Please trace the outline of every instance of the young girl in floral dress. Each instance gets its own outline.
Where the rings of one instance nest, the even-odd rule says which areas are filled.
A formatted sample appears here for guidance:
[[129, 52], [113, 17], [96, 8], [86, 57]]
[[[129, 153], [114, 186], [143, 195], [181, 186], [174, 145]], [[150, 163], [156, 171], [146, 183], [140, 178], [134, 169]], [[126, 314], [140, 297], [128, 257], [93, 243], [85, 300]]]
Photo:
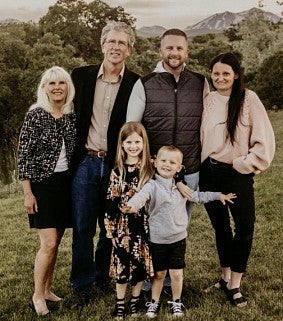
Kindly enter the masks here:
[[112, 253], [110, 269], [110, 276], [114, 278], [116, 283], [116, 307], [114, 313], [116, 319], [123, 319], [125, 316], [125, 296], [127, 284], [132, 285], [131, 298], [129, 304], [131, 316], [136, 315], [140, 307], [139, 297], [143, 281], [154, 275], [151, 258], [149, 251], [148, 240], [149, 231], [148, 224], [148, 217], [143, 207], [136, 215], [122, 213], [121, 208], [126, 205], [128, 201], [153, 175], [153, 167], [151, 163], [148, 139], [146, 132], [142, 124], [137, 122], [128, 122], [123, 125], [119, 134], [116, 158], [116, 166], [111, 172], [107, 195], [106, 204], [105, 225], [107, 232], [107, 237], [112, 239], [113, 248]]

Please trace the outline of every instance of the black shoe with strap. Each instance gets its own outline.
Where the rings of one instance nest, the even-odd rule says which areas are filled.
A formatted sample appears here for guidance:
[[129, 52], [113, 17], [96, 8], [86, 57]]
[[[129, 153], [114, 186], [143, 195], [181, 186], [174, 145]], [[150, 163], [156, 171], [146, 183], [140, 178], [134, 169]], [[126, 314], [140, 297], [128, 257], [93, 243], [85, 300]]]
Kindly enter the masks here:
[[[238, 288], [228, 289], [226, 286], [226, 293], [227, 297], [233, 306], [240, 307], [245, 307], [247, 304], [247, 299], [243, 296], [241, 292], [240, 288]], [[234, 295], [238, 293], [240, 293], [241, 295], [240, 297], [236, 298], [234, 298]]]
[[116, 320], [123, 320], [125, 317], [126, 316], [125, 311], [125, 298], [120, 299], [116, 298], [116, 303], [115, 308], [111, 315]]
[[208, 293], [216, 289], [219, 290], [226, 291], [227, 286], [228, 282], [226, 281], [222, 278], [221, 278], [205, 289], [204, 290], [205, 293]]
[[140, 296], [131, 296], [131, 300], [130, 298], [129, 304], [130, 312], [131, 316], [136, 316], [142, 309], [142, 304], [140, 298]]

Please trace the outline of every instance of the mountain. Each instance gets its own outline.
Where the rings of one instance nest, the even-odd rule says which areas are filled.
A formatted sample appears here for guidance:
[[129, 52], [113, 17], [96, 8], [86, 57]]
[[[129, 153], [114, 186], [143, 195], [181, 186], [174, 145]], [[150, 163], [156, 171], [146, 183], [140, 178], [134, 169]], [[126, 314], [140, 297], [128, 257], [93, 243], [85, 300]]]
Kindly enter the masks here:
[[[230, 24], [237, 24], [248, 17], [254, 15], [258, 14], [259, 12], [263, 12], [265, 18], [275, 23], [280, 22], [281, 18], [273, 13], [264, 11], [257, 8], [252, 8], [252, 9], [237, 13], [234, 13], [227, 11], [220, 13], [215, 14], [191, 26], [186, 27], [184, 30], [189, 36], [194, 36], [199, 34], [212, 33], [220, 33], [229, 28]], [[150, 37], [161, 36], [166, 29], [160, 26], [153, 26], [151, 27], [143, 27], [137, 30], [137, 35], [145, 37]]]
[[17, 19], [10, 18], [6, 18], [8, 19], [0, 20], [0, 24], [4, 24], [17, 23], [21, 23], [21, 21]]
[[192, 31], [196, 31], [199, 33], [209, 32], [214, 33], [222, 32], [223, 30], [228, 29], [231, 24], [238, 24], [243, 20], [249, 17], [257, 14], [263, 12], [265, 19], [271, 21], [275, 23], [279, 22], [281, 19], [280, 17], [272, 13], [260, 10], [261, 9], [253, 8], [252, 9], [237, 13], [234, 13], [227, 11], [223, 13], [219, 13], [207, 18], [192, 26], [189, 26], [183, 30], [190, 35]]
[[166, 28], [159, 26], [154, 25], [156, 26], [146, 27], [144, 26], [137, 30], [137, 32], [138, 36], [145, 37], [154, 37], [161, 36], [166, 30]]

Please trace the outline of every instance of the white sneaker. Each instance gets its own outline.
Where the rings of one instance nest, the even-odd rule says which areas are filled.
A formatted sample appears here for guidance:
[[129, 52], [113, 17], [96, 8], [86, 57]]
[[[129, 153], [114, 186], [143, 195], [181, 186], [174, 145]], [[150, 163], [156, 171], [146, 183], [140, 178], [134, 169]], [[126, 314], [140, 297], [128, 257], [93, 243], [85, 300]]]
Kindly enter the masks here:
[[156, 317], [158, 312], [160, 308], [160, 302], [158, 301], [152, 300], [151, 302], [147, 302], [146, 305], [147, 309], [146, 316], [150, 318], [154, 318]]
[[170, 304], [170, 309], [173, 317], [180, 317], [184, 316], [184, 311], [185, 307], [184, 306], [180, 300], [181, 299], [178, 299], [174, 301], [169, 301], [166, 303]]

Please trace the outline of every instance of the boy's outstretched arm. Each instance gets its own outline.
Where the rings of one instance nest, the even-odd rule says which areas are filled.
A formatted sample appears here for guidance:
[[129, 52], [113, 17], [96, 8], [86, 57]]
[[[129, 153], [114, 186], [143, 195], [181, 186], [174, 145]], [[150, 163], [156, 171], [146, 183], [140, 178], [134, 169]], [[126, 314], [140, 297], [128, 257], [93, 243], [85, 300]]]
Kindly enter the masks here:
[[220, 200], [224, 206], [225, 204], [226, 206], [226, 201], [230, 202], [230, 203], [234, 204], [234, 201], [233, 203], [232, 199], [237, 198], [236, 194], [232, 193], [226, 194], [222, 194], [221, 192], [220, 196]]

